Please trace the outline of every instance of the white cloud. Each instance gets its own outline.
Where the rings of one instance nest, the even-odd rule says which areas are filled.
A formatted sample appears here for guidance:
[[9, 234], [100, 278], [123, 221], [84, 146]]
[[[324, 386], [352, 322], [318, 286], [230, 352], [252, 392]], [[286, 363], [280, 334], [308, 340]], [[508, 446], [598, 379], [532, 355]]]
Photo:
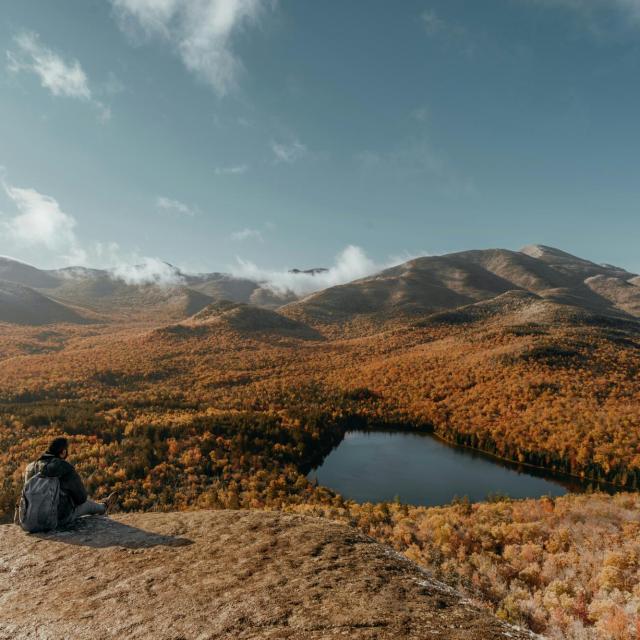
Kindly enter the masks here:
[[91, 92], [86, 74], [77, 60], [67, 63], [57, 54], [40, 44], [37, 33], [24, 32], [13, 38], [18, 48], [17, 52], [7, 51], [10, 70], [15, 72], [22, 71], [31, 71], [40, 77], [42, 86], [50, 90], [53, 95], [70, 97], [86, 100], [91, 100]]
[[[620, 34], [631, 29], [640, 29], [640, 0], [520, 0], [529, 4], [552, 8], [557, 8], [571, 11], [576, 14], [591, 35], [599, 39], [603, 39]], [[610, 17], [618, 17], [612, 21]]]
[[48, 89], [52, 95], [77, 99], [92, 104], [98, 111], [100, 122], [107, 122], [111, 117], [110, 108], [95, 98], [90, 88], [88, 78], [78, 60], [65, 61], [59, 54], [41, 44], [38, 34], [31, 32], [23, 32], [14, 37], [15, 50], [7, 50], [8, 69], [13, 73], [26, 72], [31, 72], [39, 77], [42, 87]]
[[130, 285], [138, 285], [151, 284], [161, 286], [174, 286], [184, 283], [184, 278], [179, 270], [173, 266], [157, 258], [147, 257], [141, 257], [136, 260], [134, 264], [123, 262], [109, 269], [109, 271], [114, 279], [119, 279]]
[[16, 245], [28, 248], [41, 247], [57, 254], [58, 258], [69, 264], [86, 262], [87, 256], [85, 251], [81, 248], [75, 232], [76, 222], [75, 218], [61, 209], [59, 203], [53, 198], [43, 194], [32, 188], [21, 188], [10, 185], [3, 181], [2, 186], [9, 199], [14, 203], [18, 212], [6, 221], [0, 221], [0, 228]]
[[281, 143], [274, 141], [271, 142], [271, 149], [276, 158], [276, 162], [293, 163], [303, 158], [307, 154], [307, 150], [306, 146], [296, 139], [292, 143]]
[[159, 209], [184, 216], [192, 217], [196, 215], [197, 211], [194, 209], [183, 203], [178, 200], [168, 198], [160, 195], [156, 200], [156, 205]]
[[266, 0], [111, 0], [122, 29], [134, 37], [155, 37], [170, 44], [179, 56], [186, 68], [212, 86], [219, 95], [224, 95], [236, 86], [238, 74], [244, 69], [242, 63], [233, 50], [231, 44], [234, 35], [246, 26], [257, 23], [265, 8], [274, 4]]
[[420, 15], [425, 29], [428, 35], [433, 36], [445, 29], [446, 24], [433, 10], [427, 9]]
[[215, 175], [238, 175], [245, 174], [248, 170], [250, 166], [243, 164], [239, 165], [224, 167], [216, 167], [214, 170]]
[[405, 252], [399, 255], [391, 256], [383, 263], [378, 263], [368, 257], [362, 248], [354, 245], [349, 245], [335, 257], [334, 264], [323, 271], [319, 271], [314, 274], [301, 272], [296, 273], [289, 270], [276, 270], [262, 269], [250, 261], [237, 258], [237, 263], [229, 268], [231, 273], [238, 278], [247, 278], [259, 282], [264, 286], [269, 288], [279, 295], [285, 295], [292, 292], [299, 296], [305, 296], [325, 288], [344, 284], [366, 277], [421, 256], [428, 255], [427, 251], [416, 254]]
[[243, 241], [253, 239], [263, 242], [263, 236], [260, 230], [248, 228], [244, 228], [244, 229], [234, 232], [230, 236], [232, 240], [239, 241]]
[[371, 260], [360, 247], [349, 245], [336, 258], [334, 264], [325, 271], [313, 275], [305, 273], [293, 273], [288, 270], [273, 270], [263, 269], [249, 261], [237, 257], [237, 264], [230, 267], [231, 273], [237, 277], [248, 278], [262, 283], [279, 294], [293, 292], [298, 295], [305, 295], [327, 287], [343, 284], [372, 274], [391, 265], [391, 264], [380, 265]]
[[14, 187], [3, 178], [0, 183], [9, 200], [15, 204], [16, 213], [12, 215], [0, 215], [0, 238], [8, 240], [13, 247], [30, 249], [53, 261], [56, 266], [64, 265], [81, 267], [90, 266], [106, 268], [113, 278], [132, 284], [150, 284], [169, 286], [182, 283], [184, 278], [179, 270], [155, 257], [142, 256], [136, 251], [125, 255], [116, 242], [98, 243], [88, 248], [83, 247], [76, 233], [77, 220], [72, 215], [63, 211], [56, 199], [31, 188]]
[[174, 286], [184, 283], [184, 276], [180, 270], [158, 258], [141, 255], [137, 250], [127, 253], [123, 252], [118, 243], [114, 242], [96, 243], [94, 250], [94, 264], [106, 270], [113, 279], [119, 280], [131, 285], [141, 285]]
[[120, 247], [118, 243], [113, 241], [104, 243], [98, 241], [95, 245], [95, 254], [99, 264], [107, 263], [107, 266], [112, 266], [120, 261]]
[[425, 32], [429, 38], [436, 40], [448, 47], [453, 47], [461, 53], [467, 56], [471, 56], [475, 53], [477, 44], [473, 35], [463, 26], [448, 21], [439, 16], [433, 9], [426, 9], [420, 16]]

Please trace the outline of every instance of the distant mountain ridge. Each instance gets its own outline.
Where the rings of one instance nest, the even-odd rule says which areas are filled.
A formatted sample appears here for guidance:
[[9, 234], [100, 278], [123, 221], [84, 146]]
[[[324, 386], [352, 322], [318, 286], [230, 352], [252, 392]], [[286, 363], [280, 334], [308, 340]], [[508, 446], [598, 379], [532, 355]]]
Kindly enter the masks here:
[[[215, 301], [226, 300], [241, 303], [251, 303], [261, 307], [274, 308], [296, 299], [293, 294], [279, 295], [259, 282], [222, 273], [187, 274], [166, 262], [166, 281], [145, 280], [143, 269], [134, 266], [125, 274], [117, 270], [93, 269], [82, 267], [68, 267], [59, 269], [43, 270], [7, 257], [0, 257], [0, 283], [23, 286], [23, 299], [28, 288], [32, 299], [49, 300], [51, 304], [68, 305], [87, 310], [89, 314], [103, 314], [106, 320], [158, 319], [167, 321], [184, 319], [191, 316]], [[9, 307], [17, 305], [17, 298], [6, 295], [3, 299], [4, 312], [0, 317], [0, 321], [14, 322], [2, 318], [17, 318], [16, 322], [33, 324], [34, 314], [25, 312], [24, 305], [9, 312]], [[59, 314], [45, 314], [41, 323], [48, 324], [51, 318], [63, 317]]]
[[312, 268], [304, 270], [297, 268], [290, 269], [288, 273], [297, 274], [305, 274], [314, 276], [319, 274], [328, 272], [329, 269], [322, 267], [318, 268]]
[[[610, 264], [598, 264], [545, 245], [529, 245], [518, 251], [499, 249], [473, 250], [437, 256], [420, 257], [349, 283], [326, 288], [300, 299], [293, 293], [279, 294], [266, 283], [222, 273], [187, 274], [166, 262], [167, 283], [145, 281], [133, 266], [129, 280], [117, 271], [79, 267], [42, 270], [12, 259], [0, 257], [0, 282], [5, 285], [0, 321], [29, 324], [86, 321], [86, 315], [98, 314], [108, 320], [137, 320], [181, 321], [217, 302], [226, 301], [281, 311], [282, 315], [305, 324], [341, 322], [360, 315], [383, 320], [398, 316], [428, 316], [464, 308], [464, 314], [480, 317], [505, 306], [500, 298], [511, 291], [532, 294], [519, 302], [520, 313], [554, 314], [571, 312], [631, 321], [640, 320], [640, 276]], [[325, 269], [296, 270], [291, 273], [316, 275]], [[9, 295], [9, 284], [22, 286], [19, 296], [15, 289]], [[233, 313], [248, 317], [248, 311], [237, 311]], [[481, 303], [485, 306], [475, 310], [470, 307]], [[496, 304], [487, 306], [495, 298]]]
[[531, 293], [530, 304], [544, 302], [551, 311], [553, 305], [567, 307], [591, 314], [633, 320], [640, 318], [640, 288], [636, 275], [618, 267], [597, 264], [544, 245], [530, 245], [517, 252], [503, 249], [474, 250], [438, 256], [421, 257], [347, 284], [324, 289], [286, 306], [283, 311], [289, 315], [324, 322], [342, 321], [351, 316], [363, 315], [383, 318], [398, 315], [429, 315], [489, 301], [510, 292], [517, 291]]

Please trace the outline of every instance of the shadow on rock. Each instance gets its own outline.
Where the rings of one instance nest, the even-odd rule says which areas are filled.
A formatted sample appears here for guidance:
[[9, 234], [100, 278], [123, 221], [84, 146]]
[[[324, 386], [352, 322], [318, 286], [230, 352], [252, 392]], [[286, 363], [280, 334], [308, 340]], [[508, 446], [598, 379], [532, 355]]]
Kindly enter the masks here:
[[45, 533], [31, 534], [35, 537], [51, 541], [55, 541], [67, 544], [97, 548], [120, 547], [132, 549], [140, 549], [158, 546], [177, 547], [187, 546], [193, 544], [192, 540], [175, 536], [155, 533], [132, 526], [102, 516], [89, 516], [81, 518], [71, 525], [63, 529]]

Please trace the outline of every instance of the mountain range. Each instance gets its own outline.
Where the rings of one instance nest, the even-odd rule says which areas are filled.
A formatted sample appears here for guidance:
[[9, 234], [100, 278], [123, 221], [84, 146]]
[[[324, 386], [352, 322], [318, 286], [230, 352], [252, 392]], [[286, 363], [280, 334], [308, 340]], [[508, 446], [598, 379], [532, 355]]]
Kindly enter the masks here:
[[[582, 317], [597, 317], [634, 323], [640, 320], [640, 276], [613, 265], [596, 263], [544, 245], [529, 245], [518, 251], [499, 249], [476, 250], [417, 258], [361, 279], [324, 289], [302, 298], [291, 292], [283, 294], [271, 288], [269, 284], [222, 273], [187, 274], [168, 264], [170, 283], [136, 283], [135, 277], [126, 280], [110, 271], [75, 267], [51, 270], [42, 270], [9, 258], [0, 258], [0, 321], [28, 325], [67, 323], [146, 321], [169, 322], [182, 321], [224, 301], [277, 311], [279, 315], [313, 325], [339, 323], [359, 316], [378, 321], [400, 317], [417, 317], [436, 322], [453, 322], [512, 312], [517, 308], [521, 314], [550, 319], [578, 314]], [[254, 316], [264, 322], [266, 316], [255, 311]], [[293, 269], [291, 273], [307, 273]]]
[[[254, 281], [220, 273], [188, 275], [171, 265], [165, 264], [168, 276], [161, 282], [150, 281], [133, 267], [125, 277], [108, 270], [73, 267], [51, 270], [43, 270], [6, 257], [0, 257], [0, 288], [21, 287], [10, 296], [4, 293], [0, 310], [0, 321], [24, 324], [50, 324], [63, 321], [62, 316], [66, 314], [66, 322], [154, 320], [179, 320], [193, 315], [211, 303], [222, 300], [255, 304], [262, 307], [273, 308], [292, 300], [293, 296], [281, 296]], [[36, 298], [39, 302], [39, 308], [31, 308]]]

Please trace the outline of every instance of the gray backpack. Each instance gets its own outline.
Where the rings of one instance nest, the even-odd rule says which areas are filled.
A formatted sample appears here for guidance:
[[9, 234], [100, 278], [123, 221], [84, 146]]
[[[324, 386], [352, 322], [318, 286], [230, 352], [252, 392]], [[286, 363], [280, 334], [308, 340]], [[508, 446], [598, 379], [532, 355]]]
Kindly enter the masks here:
[[36, 474], [30, 477], [24, 485], [18, 509], [18, 522], [24, 531], [31, 533], [56, 529], [58, 525], [58, 507], [60, 496], [60, 482], [58, 477], [48, 477], [43, 474], [44, 466], [40, 465], [40, 467]]

